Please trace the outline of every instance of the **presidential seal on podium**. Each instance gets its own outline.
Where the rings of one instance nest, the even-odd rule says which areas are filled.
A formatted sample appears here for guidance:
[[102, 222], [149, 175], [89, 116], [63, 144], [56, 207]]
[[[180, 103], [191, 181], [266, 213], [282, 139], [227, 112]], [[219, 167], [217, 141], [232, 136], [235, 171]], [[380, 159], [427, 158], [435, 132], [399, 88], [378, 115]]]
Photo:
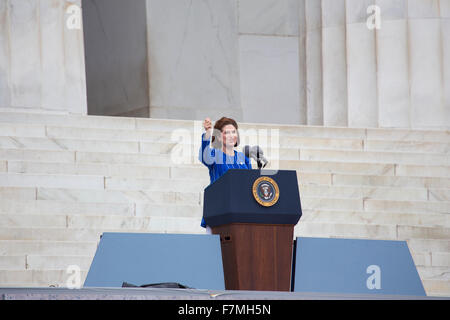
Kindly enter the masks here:
[[267, 207], [273, 206], [278, 200], [280, 194], [278, 184], [272, 178], [265, 176], [257, 178], [253, 184], [252, 191], [255, 200], [261, 205]]

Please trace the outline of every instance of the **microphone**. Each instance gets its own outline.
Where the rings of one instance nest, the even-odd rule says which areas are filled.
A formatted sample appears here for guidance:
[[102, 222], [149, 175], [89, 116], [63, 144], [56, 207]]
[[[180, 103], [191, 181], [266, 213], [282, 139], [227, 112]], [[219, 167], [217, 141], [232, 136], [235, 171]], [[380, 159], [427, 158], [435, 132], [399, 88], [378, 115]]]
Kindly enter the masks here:
[[258, 146], [249, 147], [251, 146], [245, 145], [243, 149], [244, 154], [247, 158], [251, 158], [255, 160], [257, 162], [258, 168], [259, 169], [264, 168], [268, 163], [268, 161], [264, 156], [263, 150], [257, 145]]

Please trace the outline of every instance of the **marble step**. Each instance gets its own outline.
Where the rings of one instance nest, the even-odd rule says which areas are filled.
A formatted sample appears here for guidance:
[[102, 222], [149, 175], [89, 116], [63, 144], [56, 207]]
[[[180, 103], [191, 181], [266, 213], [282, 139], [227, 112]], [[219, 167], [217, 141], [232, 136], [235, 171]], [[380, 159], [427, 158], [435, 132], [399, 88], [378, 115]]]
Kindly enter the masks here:
[[382, 163], [391, 163], [407, 165], [427, 165], [448, 166], [450, 162], [450, 154], [432, 154], [407, 152], [363, 151], [339, 150], [300, 149], [300, 160], [316, 161], [332, 161], [355, 162]]
[[[334, 198], [351, 198], [369, 200], [367, 199], [388, 200], [415, 201], [415, 200], [426, 201], [428, 200], [428, 189], [424, 188], [387, 187], [351, 186], [336, 186], [332, 185], [330, 186], [306, 184], [306, 185], [301, 184], [299, 187], [301, 197], [313, 197]], [[440, 190], [446, 191], [450, 193], [450, 190], [444, 189], [434, 189], [438, 194]]]
[[[201, 129], [202, 118], [197, 121], [187, 120], [163, 119], [151, 119], [123, 117], [100, 116], [84, 115], [50, 115], [48, 114], [0, 111], [0, 122], [14, 124], [37, 124], [63, 126], [86, 128], [109, 128], [133, 130], [135, 129], [146, 130], [163, 130], [181, 128], [190, 128], [197, 122]], [[239, 128], [248, 130], [253, 128], [257, 130], [264, 129], [279, 129], [281, 134], [299, 136], [314, 136], [322, 138], [332, 138], [338, 136], [354, 139], [383, 140], [414, 141], [438, 141], [448, 143], [450, 140], [450, 132], [445, 130], [429, 130], [382, 128], [347, 128], [312, 126], [268, 124], [248, 123], [240, 123]]]
[[[0, 148], [5, 149], [25, 149], [49, 151], [67, 150], [72, 151], [101, 152], [135, 153], [160, 155], [161, 154], [177, 154], [182, 152], [176, 150], [183, 150], [192, 154], [198, 155], [199, 144], [196, 145], [174, 142], [172, 137], [165, 142], [158, 141], [150, 142], [132, 141], [90, 140], [55, 138], [40, 138], [0, 136]], [[417, 159], [417, 153], [435, 153], [439, 156], [449, 153], [449, 144], [444, 143], [418, 142], [411, 142], [369, 141], [364, 144], [361, 140], [330, 139], [302, 138], [294, 137], [296, 138], [281, 138], [279, 148], [263, 148], [267, 155], [277, 155], [278, 159], [289, 160], [297, 160], [305, 155], [300, 155], [299, 150], [307, 149], [316, 150], [350, 150], [373, 153], [377, 151], [382, 152], [395, 151], [396, 154], [400, 151], [404, 153], [413, 153]], [[393, 162], [391, 155], [388, 162]]]
[[67, 189], [37, 188], [36, 196], [36, 200], [48, 200], [78, 202], [117, 203], [168, 203], [182, 205], [201, 205], [201, 193], [188, 189], [184, 192], [137, 190], [95, 190]]
[[410, 249], [412, 256], [416, 266], [429, 267], [443, 268], [447, 268], [450, 273], [450, 252], [440, 252], [436, 251], [432, 252], [420, 251], [415, 251]]
[[386, 200], [368, 199], [364, 201], [364, 207], [365, 211], [372, 211], [395, 212], [424, 213], [433, 213], [450, 214], [450, 202], [444, 201], [406, 201]]
[[177, 173], [180, 171], [194, 172], [201, 171], [202, 175], [198, 174], [199, 178], [204, 178], [205, 172], [203, 168], [173, 168], [169, 166], [135, 165], [100, 163], [55, 163], [31, 161], [17, 161], [11, 160], [7, 162], [7, 172], [14, 173], [41, 174], [72, 175], [83, 175], [108, 176], [120, 176], [146, 178], [163, 178], [161, 179], [177, 178]]
[[285, 125], [244, 123], [239, 125], [239, 128], [248, 129], [278, 129], [280, 136], [291, 137], [289, 136], [322, 138], [326, 139], [339, 137], [345, 139], [377, 140], [388, 141], [404, 141], [423, 142], [427, 141], [432, 142], [439, 142], [448, 143], [450, 140], [450, 130], [432, 130], [410, 129], [386, 128], [360, 128], [338, 127], [309, 126], [299, 125]]
[[420, 252], [450, 252], [450, 239], [419, 239], [415, 238], [417, 239], [406, 239], [406, 240], [411, 251]]
[[[127, 117], [88, 115], [77, 115], [73, 114], [67, 115], [57, 115], [34, 113], [4, 112], [0, 111], [0, 123], [25, 124], [38, 124], [52, 126], [60, 126], [82, 128], [96, 128], [134, 130], [138, 129], [145, 130], [172, 130], [178, 128], [191, 128], [195, 121], [189, 120], [167, 119], [160, 119], [148, 118], [150, 119]], [[201, 126], [202, 120], [198, 120], [199, 123]]]
[[[140, 142], [134, 141], [127, 142], [119, 141], [110, 141], [70, 139], [46, 138], [13, 137], [4, 137], [0, 136], [0, 149], [22, 149], [39, 150], [56, 151], [60, 150], [77, 151], [117, 152], [126, 153], [140, 153]], [[157, 143], [167, 147], [171, 145], [167, 143]]]
[[[87, 228], [135, 230], [153, 230], [158, 231], [158, 226], [167, 230], [167, 224], [171, 223], [178, 226], [177, 230], [196, 230], [200, 218], [199, 216], [187, 217], [181, 217], [161, 216], [156, 214], [139, 216], [114, 215], [86, 214], [50, 214], [46, 213], [23, 214], [15, 213], [6, 213], [0, 214], [0, 226], [15, 228], [33, 227], [50, 228]], [[439, 233], [442, 227], [446, 228], [450, 228], [450, 215], [423, 213], [418, 214], [406, 213], [373, 212], [355, 211], [321, 210], [303, 209], [303, 214], [299, 223], [309, 222], [322, 223], [336, 223], [343, 224], [347, 223], [358, 224], [377, 225], [381, 224], [388, 225], [399, 225], [400, 235], [416, 235], [421, 232], [430, 232], [430, 229], [423, 229], [415, 230], [414, 227], [423, 227], [434, 228], [437, 230], [431, 230], [432, 234]], [[404, 226], [412, 227], [406, 230]]]
[[398, 225], [397, 228], [398, 240], [417, 239], [436, 239], [449, 240], [450, 228], [446, 227], [437, 227], [415, 226], [410, 226], [408, 225], [402, 226]]
[[0, 256], [25, 255], [64, 256], [74, 256], [78, 255], [83, 256], [94, 256], [98, 243], [98, 238], [94, 241], [46, 241], [24, 240], [0, 240]]
[[[151, 143], [141, 142], [133, 144], [115, 143], [121, 146], [121, 150], [114, 150], [114, 144], [102, 143], [97, 141], [98, 148], [95, 147], [95, 143], [90, 145], [85, 141], [60, 139], [61, 143], [59, 146], [52, 146], [58, 141], [48, 142], [49, 147], [57, 150], [47, 150], [45, 146], [38, 147], [46, 150], [26, 148], [17, 148], [20, 144], [19, 140], [12, 144], [5, 145], [13, 148], [0, 148], [0, 160], [22, 160], [47, 161], [44, 159], [54, 159], [50, 162], [98, 162], [121, 163], [149, 163], [161, 165], [171, 163], [171, 165], [184, 164], [198, 164], [198, 148], [188, 145], [179, 145], [175, 143]], [[266, 158], [273, 163], [280, 163], [287, 160], [295, 160], [318, 161], [378, 163], [410, 165], [422, 165], [447, 166], [450, 162], [450, 154], [408, 152], [337, 150], [333, 150], [305, 148], [298, 149], [294, 148], [283, 148], [279, 149], [268, 150]], [[103, 149], [108, 151], [102, 152], [97, 149]], [[77, 146], [82, 149], [77, 151]], [[127, 151], [131, 150], [134, 152], [123, 152]]]
[[[107, 230], [79, 228], [39, 228], [35, 227], [29, 228], [15, 228], [2, 226], [0, 229], [0, 240], [25, 240], [48, 241], [100, 241], [100, 235]], [[112, 230], [108, 230], [109, 231], [113, 232]]]
[[[160, 193], [154, 197], [148, 196], [149, 201], [116, 203], [94, 202], [61, 201], [57, 200], [42, 200], [20, 201], [12, 199], [4, 199], [0, 204], [0, 213], [13, 214], [84, 214], [138, 216], [158, 216], [162, 215], [175, 216], [179, 216], [178, 212], [182, 212], [188, 216], [196, 216], [203, 210], [198, 193], [194, 193], [183, 195], [172, 194], [173, 199], [179, 199], [179, 203], [170, 203], [164, 201], [165, 197], [164, 193]], [[420, 213], [424, 214], [433, 213], [449, 214], [450, 210], [450, 202], [440, 201], [406, 201], [374, 200], [339, 198], [313, 197], [304, 197], [301, 198], [302, 209], [310, 209], [339, 210], [375, 212], [408, 213]]]
[[40, 188], [0, 187], [0, 198], [25, 201], [30, 200], [50, 200], [76, 202], [96, 202], [109, 203], [164, 202], [168, 202], [178, 204], [200, 204], [200, 198], [201, 194], [198, 192], [176, 192], [168, 191], [164, 192], [160, 191], [132, 190], [93, 190], [79, 189], [57, 188]]
[[[51, 228], [25, 227], [8, 227], [4, 226], [0, 227], [0, 240], [27, 240], [50, 241], [98, 241], [100, 236], [104, 232], [157, 232], [184, 233], [204, 233], [204, 229], [200, 227], [200, 216], [195, 219], [179, 219], [179, 217], [165, 217], [159, 217], [151, 218], [147, 229], [139, 230], [111, 229], [104, 229], [87, 227], [77, 228], [64, 228], [55, 227]], [[295, 236], [310, 237], [329, 237], [352, 238], [378, 239], [393, 240], [404, 240], [412, 238], [431, 239], [438, 239], [447, 240], [450, 233], [450, 228], [427, 227], [379, 224], [335, 223], [330, 223], [310, 221], [301, 221], [294, 229]], [[444, 257], [440, 260], [448, 259]]]
[[198, 229], [201, 219], [200, 217], [182, 217], [148, 216], [140, 217], [104, 215], [93, 215], [89, 216], [81, 215], [61, 215], [39, 214], [0, 214], [0, 225], [6, 228], [85, 228], [134, 231], [154, 232], [158, 233], [164, 230], [189, 231], [196, 233], [201, 233], [201, 229]]
[[369, 239], [388, 240], [397, 240], [397, 227], [394, 225], [370, 225], [364, 224], [342, 223], [328, 223], [308, 221], [298, 223], [294, 228], [294, 237], [312, 237], [335, 238]]
[[[121, 203], [150, 201], [155, 202], [167, 201], [172, 203], [201, 204], [204, 196], [204, 191], [193, 192], [193, 190], [184, 192], [135, 190], [91, 190], [70, 188], [22, 187], [0, 187], [0, 197], [9, 199], [32, 200], [56, 200], [63, 201], [96, 202]], [[416, 200], [425, 201], [430, 197], [429, 201], [448, 201], [444, 198], [449, 193], [448, 189], [405, 188], [377, 187], [334, 186], [305, 184], [300, 184], [299, 189], [301, 198], [306, 197], [347, 198], [352, 199], [369, 199], [401, 201], [412, 201]], [[194, 199], [198, 194], [198, 200]]]
[[[202, 180], [172, 179], [161, 179], [155, 178], [147, 179], [143, 179], [128, 177], [108, 177], [88, 175], [36, 174], [4, 173], [0, 173], [0, 187], [39, 187], [52, 188], [100, 190], [108, 189], [115, 190], [145, 190], [175, 192], [184, 192], [187, 190], [203, 190], [209, 183], [209, 179], [206, 175]], [[318, 175], [319, 179], [322, 176]]]
[[450, 192], [448, 189], [440, 188], [430, 188], [428, 191], [428, 199], [432, 201], [450, 201]]
[[[4, 287], [67, 287], [67, 283], [70, 279], [71, 273], [65, 269], [63, 270], [7, 270], [0, 272], [0, 286]], [[82, 286], [87, 276], [88, 271], [81, 271], [80, 274], [81, 286]]]
[[450, 189], [450, 178], [430, 177], [418, 177], [396, 176], [361, 175], [357, 174], [331, 174], [331, 184], [338, 186], [374, 186], [397, 187], [422, 188], [427, 188]]
[[425, 214], [429, 213], [448, 214], [450, 213], [450, 202], [446, 202], [440, 201], [436, 202], [430, 201], [402, 201], [359, 199], [348, 199], [313, 197], [302, 197], [301, 202], [302, 208], [309, 209], [346, 210], [353, 210], [371, 212], [382, 212], [401, 213], [405, 212], [410, 213], [421, 213]]
[[446, 142], [435, 142], [413, 141], [397, 141], [375, 140], [370, 140], [364, 141], [364, 150], [369, 151], [397, 151], [413, 153], [422, 152], [427, 153], [450, 154], [450, 139]]
[[119, 229], [104, 229], [87, 227], [77, 228], [61, 228], [55, 227], [51, 228], [25, 227], [10, 227], [0, 226], [0, 240], [22, 240], [45, 241], [99, 241], [101, 235], [105, 232], [122, 232], [145, 233], [176, 233], [199, 234], [205, 234], [205, 229], [200, 226], [201, 217], [194, 219], [189, 219], [176, 217], [156, 217], [155, 219], [151, 218], [148, 228], [139, 230], [128, 230], [123, 228]]
[[16, 255], [12, 256], [0, 256], [0, 273], [5, 271], [6, 270], [22, 270], [26, 269], [26, 255]]
[[30, 255], [26, 255], [26, 269], [33, 270], [67, 270], [71, 266], [76, 266], [80, 268], [80, 271], [89, 271], [90, 266], [93, 260], [93, 256], [48, 256]]
[[397, 129], [392, 128], [386, 129], [372, 128], [368, 128], [366, 131], [367, 140], [400, 141], [426, 141], [437, 142], [450, 143], [450, 130], [419, 130]]
[[[35, 137], [0, 136], [0, 148], [7, 149], [61, 150], [92, 151], [107, 152], [165, 154], [170, 153], [176, 147], [186, 148], [191, 152], [197, 154], [200, 147], [200, 140], [196, 142], [193, 138], [186, 141], [180, 140], [175, 136], [168, 135], [160, 136], [160, 140], [151, 142], [135, 141], [125, 141], [82, 139], [49, 138]], [[245, 137], [241, 136], [241, 145], [235, 149], [241, 151], [243, 145], [250, 144], [259, 144], [266, 154], [276, 152], [280, 157], [285, 158], [293, 153], [298, 160], [298, 149], [305, 148], [339, 150], [363, 150], [363, 145], [362, 140], [332, 139], [302, 138], [286, 138], [281, 137], [279, 141], [276, 145], [258, 143], [257, 137], [249, 136]], [[435, 146], [430, 146], [422, 151], [432, 152], [434, 149], [436, 154], [440, 150], [440, 145]], [[415, 152], [423, 149], [417, 148]], [[430, 142], [427, 144], [434, 144]]]
[[[1, 135], [7, 144], [7, 137], [14, 137], [17, 141], [9, 141], [15, 145], [20, 145], [20, 138], [47, 137], [49, 141], [76, 140], [83, 140], [87, 145], [89, 141], [101, 140], [127, 143], [136, 142], [163, 142], [171, 144], [178, 142], [193, 143], [197, 150], [202, 132], [200, 122], [187, 122], [180, 120], [183, 125], [169, 126], [162, 124], [156, 127], [139, 126], [135, 129], [131, 128], [125, 129], [121, 128], [73, 127], [62, 126], [61, 124], [47, 125], [32, 125], [20, 123], [14, 124], [0, 122]], [[310, 129], [303, 128], [297, 135], [285, 134], [283, 129], [278, 131], [278, 136], [274, 141], [269, 135], [269, 139], [258, 130], [241, 130], [241, 144], [259, 144], [264, 147], [278, 141], [280, 147], [297, 148], [313, 148], [359, 150], [373, 151], [382, 150], [386, 151], [425, 152], [448, 154], [449, 150], [448, 144], [450, 140], [444, 131], [444, 139], [441, 132], [436, 132], [434, 138], [425, 140], [418, 134], [414, 135], [415, 140], [404, 140], [404, 136], [395, 140], [380, 138], [366, 140], [365, 134], [346, 135], [344, 131], [352, 131], [347, 128], [318, 128], [312, 128], [316, 134], [306, 134]], [[22, 144], [33, 144], [33, 139], [22, 139]], [[35, 138], [34, 144], [38, 143]], [[50, 142], [49, 146], [54, 147]]]
[[[162, 202], [160, 201], [183, 204], [202, 204], [204, 196], [204, 191], [194, 192], [183, 192], [135, 190], [91, 190], [60, 188], [46, 188], [40, 187], [35, 190], [35, 196], [32, 200], [57, 200], [64, 201], [121, 203], [134, 202]], [[329, 186], [323, 185], [299, 185], [300, 196], [308, 198], [315, 197], [327, 198], [369, 199], [401, 201], [412, 201], [417, 200], [424, 201], [428, 201], [428, 189], [422, 188], [401, 188], [379, 187]], [[430, 189], [430, 192], [441, 193], [445, 195], [448, 189]], [[439, 199], [435, 201], [447, 201], [444, 199]], [[0, 187], [0, 197], [2, 193], [2, 189]]]
[[[168, 154], [126, 153], [112, 152], [96, 152], [61, 150], [43, 150], [21, 149], [0, 149], [0, 160], [17, 161], [32, 161], [58, 163], [98, 163], [121, 164], [134, 164], [158, 166], [172, 166], [193, 165], [202, 166], [198, 159], [198, 153], [190, 152], [185, 153], [186, 157], [180, 152], [176, 152]], [[412, 165], [447, 167], [450, 159], [450, 155], [423, 154], [413, 153], [406, 154], [387, 152], [373, 152], [301, 149], [298, 156], [297, 150], [286, 149], [289, 154], [284, 157], [282, 155], [274, 160], [269, 156], [266, 158], [270, 161], [268, 167], [275, 169], [289, 169], [293, 166], [297, 169], [301, 168], [301, 161], [322, 161], [356, 163]]]
[[[134, 165], [107, 163], [59, 163], [38, 161], [0, 160], [0, 172], [22, 173], [45, 174], [71, 174], [92, 175], [115, 176], [124, 176], [147, 177], [203, 179], [208, 174], [207, 168], [203, 165], [199, 163], [188, 166], [156, 166], [149, 164]], [[450, 166], [412, 166], [406, 165], [384, 164], [351, 163], [341, 162], [309, 161], [296, 161], [284, 160], [280, 162], [280, 168], [287, 169], [294, 169], [301, 173], [325, 173], [371, 175], [392, 176], [431, 177], [445, 177], [450, 178]], [[253, 168], [257, 168], [256, 164], [252, 161]]]
[[95, 203], [91, 202], [87, 203], [46, 200], [24, 201], [20, 202], [13, 200], [4, 199], [0, 204], [0, 214], [11, 214], [40, 215], [44, 214], [55, 215], [98, 215], [102, 216], [107, 215], [136, 216], [144, 217], [148, 216], [155, 217], [201, 217], [203, 213], [203, 208], [199, 205], [181, 205], [169, 203], [151, 203], [147, 202], [139, 203], [103, 203], [99, 202]]
[[54, 228], [55, 227], [67, 227], [68, 216], [64, 215], [55, 215], [41, 214], [43, 215], [35, 214], [20, 214], [14, 213], [12, 214], [0, 214], [0, 226], [5, 227], [11, 228], [18, 227], [43, 227], [45, 228], [50, 227]]
[[83, 175], [66, 175], [44, 174], [31, 174], [9, 173], [0, 173], [0, 187], [37, 187], [60, 188], [73, 188], [92, 189], [103, 190], [105, 187], [105, 179], [103, 176]]
[[0, 187], [0, 199], [7, 199], [25, 201], [37, 200], [36, 194], [37, 190], [35, 187]]
[[340, 223], [373, 224], [400, 225], [415, 226], [438, 227], [445, 227], [450, 228], [450, 215], [426, 213], [405, 213], [377, 212], [353, 211], [325, 210], [303, 209], [301, 219], [299, 223], [306, 221], [332, 223]]
[[[38, 137], [24, 137], [10, 135], [12, 136], [0, 136], [0, 148], [9, 149], [59, 150], [93, 151], [106, 152], [117, 152], [165, 154], [169, 153], [177, 145], [181, 145], [185, 148], [189, 148], [192, 152], [198, 150], [200, 143], [192, 144], [192, 142], [196, 142], [193, 137], [186, 142], [182, 141], [178, 142], [175, 136], [166, 136], [158, 142], [122, 141], [104, 140], [91, 140]], [[281, 158], [286, 157], [287, 150], [298, 152], [298, 149], [319, 149], [369, 151], [378, 151], [383, 152], [387, 151], [415, 153], [419, 152], [426, 153], [448, 154], [450, 151], [450, 143], [410, 141], [387, 141], [371, 140], [367, 141], [356, 139], [332, 139], [292, 137], [280, 137], [278, 148], [270, 144], [270, 140], [267, 140], [269, 148], [264, 144], [260, 144], [263, 150], [273, 152], [272, 148], [276, 149]], [[259, 140], [254, 140], [256, 136], [245, 136], [241, 138], [241, 145], [250, 144], [257, 144]]]
[[[297, 173], [297, 176], [299, 185], [313, 184], [318, 185], [353, 186], [388, 187], [425, 188], [450, 189], [450, 178], [420, 177], [400, 177], [388, 176], [346, 175], [323, 173]], [[157, 179], [140, 179], [129, 177], [105, 177], [105, 189], [127, 189], [131, 190], [140, 189], [154, 189], [153, 182]], [[167, 190], [165, 182], [170, 183], [176, 181], [175, 185], [172, 184], [173, 189], [167, 189], [170, 191], [180, 191], [179, 185], [182, 185], [195, 190], [202, 190], [209, 185], [209, 178], [206, 170], [201, 180], [197, 179], [188, 180], [185, 172], [184, 179], [159, 179], [161, 190]], [[184, 186], [181, 190], [185, 190]]]
[[46, 131], [46, 126], [38, 124], [26, 124], [4, 123], [0, 123], [0, 136], [5, 137], [11, 136], [14, 137], [32, 137], [30, 138], [38, 137], [47, 138]]
[[30, 255], [14, 255], [12, 256], [0, 256], [0, 270], [4, 271], [5, 270], [67, 270], [68, 267], [74, 265], [79, 267], [83, 271], [88, 271], [93, 260], [93, 256], [52, 256]]
[[[55, 211], [59, 213], [48, 213], [53, 210], [48, 210], [43, 213], [23, 213], [19, 211], [0, 214], [0, 225], [7, 227], [65, 227], [74, 228], [91, 227], [134, 230], [147, 230], [150, 228], [157, 231], [156, 224], [163, 224], [164, 227], [168, 222], [180, 225], [182, 229], [188, 229], [193, 226], [196, 228], [200, 216], [197, 212], [190, 217], [180, 217], [179, 215], [174, 217], [159, 215], [153, 212], [150, 214], [143, 214], [140, 216], [119, 215], [96, 213], [72, 212], [66, 214], [69, 210], [60, 213], [56, 209]], [[408, 231], [400, 227], [401, 235], [415, 235], [418, 231], [411, 228], [416, 227], [423, 227], [436, 228], [433, 233], [437, 232], [443, 227], [450, 228], [450, 223], [449, 216], [440, 214], [422, 213], [415, 214], [407, 213], [371, 212], [358, 211], [320, 210], [303, 208], [303, 213], [300, 223], [306, 222], [341, 223], [349, 223], [375, 225], [379, 224], [392, 225], [402, 225], [411, 227]], [[423, 228], [418, 230], [423, 233]], [[147, 212], [151, 210], [147, 208]], [[428, 228], [424, 231], [428, 232]]]
[[450, 280], [423, 280], [422, 282], [425, 289], [427, 295], [430, 296], [436, 296], [449, 297], [450, 289]]
[[448, 239], [450, 228], [423, 227], [381, 224], [373, 224], [341, 223], [329, 223], [309, 221], [303, 221], [297, 224], [294, 229], [294, 236], [301, 237], [348, 238], [390, 240], [406, 240], [411, 238], [432, 239]]
[[438, 267], [416, 266], [416, 268], [418, 272], [421, 279], [436, 280], [450, 280], [450, 269], [447, 265], [447, 267]]
[[85, 203], [61, 201], [43, 200], [21, 201], [5, 199], [0, 202], [0, 214], [17, 215], [78, 215], [110, 215], [135, 216], [135, 204], [131, 203]]
[[72, 215], [67, 217], [67, 227], [72, 228], [95, 228], [105, 230], [112, 230], [114, 229], [127, 230], [131, 232], [135, 232], [140, 231], [152, 233], [170, 232], [177, 233], [188, 233], [201, 234], [205, 233], [205, 229], [200, 227], [201, 217], [171, 217], [161, 216], [143, 217], [99, 216], [76, 216]]

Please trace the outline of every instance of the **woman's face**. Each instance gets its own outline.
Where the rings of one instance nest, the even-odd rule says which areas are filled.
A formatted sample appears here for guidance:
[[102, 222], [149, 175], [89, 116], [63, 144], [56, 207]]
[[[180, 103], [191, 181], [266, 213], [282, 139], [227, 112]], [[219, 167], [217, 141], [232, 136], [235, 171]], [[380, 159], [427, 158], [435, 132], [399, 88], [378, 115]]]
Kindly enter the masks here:
[[222, 136], [223, 146], [229, 149], [233, 148], [237, 142], [237, 137], [238, 137], [236, 128], [231, 124], [228, 124], [222, 128]]

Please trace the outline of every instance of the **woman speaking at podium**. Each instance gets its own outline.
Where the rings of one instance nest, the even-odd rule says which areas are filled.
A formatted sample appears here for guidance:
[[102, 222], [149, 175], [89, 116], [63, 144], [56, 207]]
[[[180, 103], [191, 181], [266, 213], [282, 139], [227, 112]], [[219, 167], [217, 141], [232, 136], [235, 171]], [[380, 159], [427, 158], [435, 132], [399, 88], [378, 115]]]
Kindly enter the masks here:
[[[209, 169], [210, 181], [211, 184], [227, 172], [228, 169], [252, 169], [250, 161], [242, 152], [235, 151], [234, 148], [238, 146], [240, 142], [238, 128], [238, 126], [235, 120], [227, 117], [223, 117], [215, 123], [213, 131], [210, 118], [206, 118], [203, 123], [204, 128], [206, 132], [202, 134], [202, 144], [199, 153], [199, 160]], [[209, 229], [206, 225], [204, 219], [202, 218], [201, 226], [207, 229], [208, 233], [210, 233]]]

